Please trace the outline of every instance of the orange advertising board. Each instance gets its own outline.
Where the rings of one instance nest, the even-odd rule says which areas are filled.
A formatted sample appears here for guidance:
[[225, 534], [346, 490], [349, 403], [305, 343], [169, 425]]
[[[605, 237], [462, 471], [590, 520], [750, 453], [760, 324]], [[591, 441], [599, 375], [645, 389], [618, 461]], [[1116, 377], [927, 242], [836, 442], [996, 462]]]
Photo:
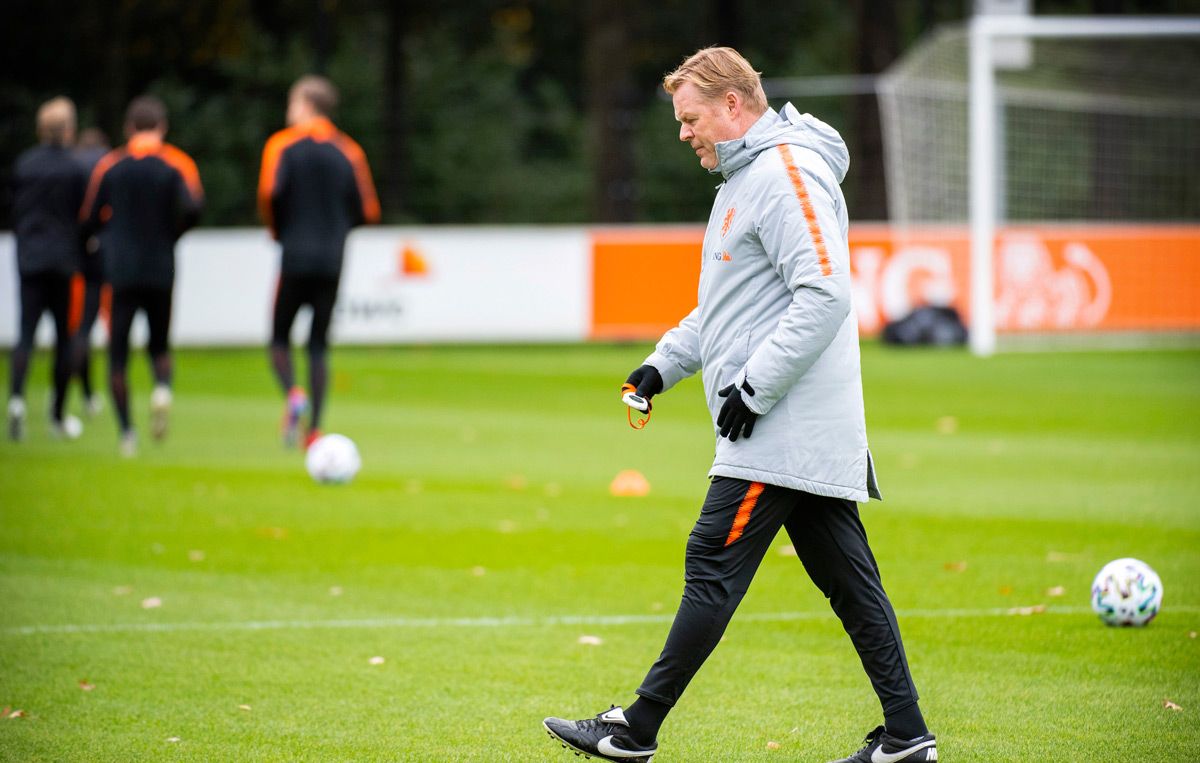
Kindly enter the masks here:
[[[995, 266], [997, 330], [1004, 332], [1200, 331], [1200, 225], [1041, 225], [1006, 228], [997, 236]], [[673, 326], [695, 306], [703, 227], [671, 228], [634, 228], [595, 231], [592, 236], [593, 303], [592, 337], [606, 339], [653, 339]], [[964, 227], [899, 228], [877, 224], [852, 225], [849, 240], [855, 305], [863, 335], [875, 335], [884, 325], [925, 304], [952, 304], [969, 319], [969, 240]]]

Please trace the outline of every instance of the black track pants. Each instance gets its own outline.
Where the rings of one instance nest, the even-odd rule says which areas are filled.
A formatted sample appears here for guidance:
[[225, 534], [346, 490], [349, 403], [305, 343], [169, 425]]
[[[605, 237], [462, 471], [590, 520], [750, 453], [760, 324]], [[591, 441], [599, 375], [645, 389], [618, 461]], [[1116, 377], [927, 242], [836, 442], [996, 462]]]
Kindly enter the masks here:
[[882, 587], [879, 572], [854, 502], [721, 476], [713, 479], [699, 517], [687, 543], [684, 595], [663, 650], [636, 694], [673, 706], [720, 639], [763, 558], [782, 526], [786, 529], [806, 571], [826, 597], [850, 637], [886, 713], [892, 713], [916, 702], [919, 697], [912, 681], [893, 609]]

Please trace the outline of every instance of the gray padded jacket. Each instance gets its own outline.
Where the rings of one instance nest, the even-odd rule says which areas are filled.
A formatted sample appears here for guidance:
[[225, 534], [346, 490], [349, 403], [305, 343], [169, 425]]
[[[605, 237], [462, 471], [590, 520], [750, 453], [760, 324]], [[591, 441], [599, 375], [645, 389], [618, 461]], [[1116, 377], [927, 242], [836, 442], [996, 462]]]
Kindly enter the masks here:
[[741, 138], [716, 144], [718, 171], [726, 180], [718, 189], [704, 239], [697, 307], [675, 328], [667, 332], [645, 362], [660, 371], [666, 389], [702, 369], [707, 402], [714, 421], [724, 401], [717, 393], [725, 385], [749, 383], [755, 394], [742, 393], [746, 404], [759, 415], [752, 436], [732, 442], [718, 436], [710, 476], [727, 476], [857, 501], [881, 498], [867, 444], [856, 318], [852, 307], [845, 202], [839, 186], [849, 168], [848, 150], [837, 131], [810, 115], [802, 115], [789, 103], [779, 112], [769, 109]]

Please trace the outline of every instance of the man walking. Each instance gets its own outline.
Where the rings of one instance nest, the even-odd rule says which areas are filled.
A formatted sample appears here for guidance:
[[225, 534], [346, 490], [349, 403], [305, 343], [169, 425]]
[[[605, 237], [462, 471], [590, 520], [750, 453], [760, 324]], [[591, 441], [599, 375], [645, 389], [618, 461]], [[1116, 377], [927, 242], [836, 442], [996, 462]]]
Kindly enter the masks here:
[[107, 154], [94, 168], [80, 214], [88, 232], [99, 230], [100, 246], [107, 258], [112, 294], [109, 364], [110, 387], [120, 429], [120, 454], [129, 457], [137, 454], [137, 440], [130, 416], [127, 371], [130, 331], [136, 312], [144, 311], [149, 327], [148, 351], [155, 385], [151, 395], [151, 426], [154, 439], [165, 438], [172, 399], [172, 361], [168, 342], [175, 272], [175, 246], [179, 237], [197, 222], [204, 199], [199, 173], [193, 160], [181, 150], [163, 141], [168, 128], [166, 106], [155, 96], [142, 96], [133, 100], [127, 108], [125, 126], [128, 144]]
[[835, 130], [788, 104], [778, 113], [768, 107], [758, 73], [732, 48], [708, 48], [697, 52], [663, 80], [681, 126], [679, 137], [694, 150], [705, 170], [723, 176], [704, 237], [698, 306], [659, 342], [656, 349], [626, 382], [647, 399], [701, 370], [717, 441], [708, 494], [687, 543], [684, 596], [660, 656], [636, 692], [639, 698], [626, 710], [616, 707], [580, 722], [548, 717], [543, 724], [551, 736], [578, 752], [612, 761], [649, 761], [657, 751], [657, 733], [663, 721], [720, 638], [780, 527], [786, 530], [806, 571], [828, 599], [853, 643], [883, 708], [884, 724], [868, 734], [864, 747], [841, 763], [924, 763], [937, 759], [936, 740], [925, 726], [892, 609], [854, 503], [880, 497], [865, 434], [856, 318], [851, 307], [846, 207], [839, 185], [848, 168], [848, 150]]
[[[294, 446], [300, 438], [301, 415], [311, 406], [304, 440], [306, 447], [317, 438], [329, 374], [327, 358], [328, 332], [337, 295], [347, 235], [355, 225], [379, 222], [380, 207], [365, 154], [356, 142], [336, 128], [330, 119], [339, 99], [335, 86], [325, 77], [310, 75], [300, 78], [290, 89], [286, 118], [288, 127], [274, 134], [264, 146], [258, 192], [259, 213], [282, 248], [281, 271], [274, 305], [270, 356], [273, 369], [286, 400], [282, 427], [285, 446]], [[308, 344], [309, 393], [296, 384], [291, 356], [290, 331], [299, 309], [306, 304], [312, 308], [312, 318]]]
[[[79, 322], [74, 330], [71, 351], [73, 373], [79, 378], [84, 400], [84, 411], [90, 417], [99, 413], [103, 406], [101, 394], [93, 388], [91, 369], [91, 337], [95, 323], [100, 313], [107, 281], [105, 259], [97, 236], [90, 236], [85, 243], [80, 272], [75, 281], [82, 291], [82, 299], [79, 315]], [[108, 139], [100, 129], [92, 127], [81, 131], [74, 153], [75, 159], [85, 167], [88, 177], [100, 161], [110, 150]]]
[[36, 120], [39, 145], [22, 153], [15, 164], [13, 217], [20, 288], [19, 338], [12, 351], [7, 415], [9, 439], [20, 440], [25, 436], [27, 410], [24, 389], [38, 324], [46, 311], [52, 315], [55, 329], [51, 430], [55, 435], [73, 439], [81, 435], [82, 423], [75, 417], [64, 413], [66, 392], [71, 372], [69, 314], [72, 277], [79, 265], [84, 245], [76, 215], [87, 183], [86, 171], [72, 158], [71, 146], [75, 139], [76, 115], [73, 101], [61, 96], [41, 105]]

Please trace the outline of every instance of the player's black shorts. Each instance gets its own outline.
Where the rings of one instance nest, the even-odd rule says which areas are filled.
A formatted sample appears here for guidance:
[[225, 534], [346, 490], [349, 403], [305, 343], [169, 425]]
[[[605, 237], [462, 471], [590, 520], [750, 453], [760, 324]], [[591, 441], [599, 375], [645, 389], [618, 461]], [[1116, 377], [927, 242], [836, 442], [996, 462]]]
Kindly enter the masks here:
[[290, 341], [290, 330], [300, 307], [306, 304], [312, 308], [312, 321], [308, 346], [311, 353], [324, 351], [328, 343], [328, 333], [339, 285], [339, 276], [281, 275], [276, 296], [273, 320], [272, 345], [288, 345]]

